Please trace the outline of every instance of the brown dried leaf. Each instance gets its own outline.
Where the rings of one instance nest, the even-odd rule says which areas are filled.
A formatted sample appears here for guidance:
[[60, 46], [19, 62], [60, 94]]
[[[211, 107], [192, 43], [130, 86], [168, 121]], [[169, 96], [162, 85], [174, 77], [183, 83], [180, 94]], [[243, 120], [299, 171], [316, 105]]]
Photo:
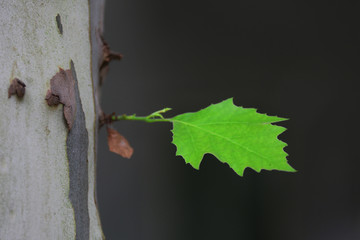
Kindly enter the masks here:
[[11, 82], [10, 86], [8, 90], [8, 98], [12, 97], [10, 96], [15, 94], [20, 98], [22, 98], [24, 96], [25, 92], [25, 87], [26, 87], [25, 83], [18, 79], [19, 78], [14, 78]]
[[109, 127], [107, 127], [108, 139], [108, 143], [109, 149], [110, 151], [118, 154], [125, 158], [126, 158], [130, 159], [133, 153], [133, 149], [128, 142], [125, 137], [124, 137], [120, 134], [114, 129]]
[[103, 51], [102, 61], [100, 67], [99, 71], [100, 73], [100, 84], [102, 84], [105, 77], [108, 71], [109, 65], [109, 63], [113, 60], [121, 60], [123, 56], [122, 55], [122, 54], [114, 52], [111, 51], [109, 46], [103, 37], [101, 35], [101, 39], [103, 43], [102, 51]]
[[46, 95], [46, 99], [49, 106], [53, 106], [62, 103], [64, 106], [64, 116], [66, 120], [69, 129], [71, 129], [74, 121], [76, 111], [75, 92], [75, 81], [71, 70], [64, 70], [61, 68], [59, 68], [59, 72], [53, 76], [53, 77], [50, 81], [50, 88]]

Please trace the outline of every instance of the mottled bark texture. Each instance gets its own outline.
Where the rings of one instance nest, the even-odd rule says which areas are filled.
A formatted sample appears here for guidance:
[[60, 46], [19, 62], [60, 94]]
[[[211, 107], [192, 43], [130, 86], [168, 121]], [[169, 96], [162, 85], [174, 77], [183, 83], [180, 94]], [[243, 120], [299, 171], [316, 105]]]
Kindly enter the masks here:
[[[98, 100], [99, 70], [102, 63], [103, 53], [102, 35], [104, 0], [64, 0], [60, 1], [48, 0], [20, 0], [14, 1], [0, 0], [0, 111], [2, 115], [0, 119], [0, 240], [77, 239], [104, 239], [96, 204], [95, 182], [96, 164], [96, 144], [98, 124], [99, 106]], [[52, 78], [59, 73], [59, 69], [63, 69], [64, 73], [69, 77], [71, 82], [64, 91], [69, 92], [73, 99], [65, 99], [55, 90], [50, 94]], [[64, 106], [67, 113], [72, 116], [70, 120], [64, 116]], [[50, 98], [52, 104], [48, 104], [45, 98]]]

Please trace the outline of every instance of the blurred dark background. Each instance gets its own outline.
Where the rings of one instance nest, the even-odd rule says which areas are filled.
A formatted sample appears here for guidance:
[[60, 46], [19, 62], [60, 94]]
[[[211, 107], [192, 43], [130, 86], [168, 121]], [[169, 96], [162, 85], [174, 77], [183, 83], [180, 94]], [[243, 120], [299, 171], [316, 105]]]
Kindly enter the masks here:
[[152, 240], [221, 239], [261, 240], [265, 239], [288, 240], [360, 240], [360, 188], [358, 143], [358, 113], [359, 50], [360, 34], [358, 22], [359, 1], [241, 1], [189, 0], [177, 1], [155, 0], [108, 0], [106, 5], [105, 38], [113, 50], [124, 54], [122, 62], [112, 62], [103, 90], [102, 105], [105, 112], [145, 115], [165, 107], [172, 107], [169, 117], [182, 113], [197, 110], [233, 96], [237, 105], [257, 108], [259, 112], [291, 118], [281, 124], [289, 129], [279, 137], [290, 145], [284, 149], [289, 153], [288, 161], [299, 172], [295, 173], [263, 171], [259, 174], [250, 169], [245, 170], [245, 177], [239, 177], [226, 165], [219, 162], [212, 155], [206, 155], [198, 172], [184, 163], [183, 159], [175, 156], [176, 147], [171, 142], [170, 124], [153, 124], [122, 122], [114, 125], [130, 142], [136, 151], [129, 161], [109, 152], [106, 143], [105, 129], [101, 129], [98, 160], [98, 199], [103, 229], [107, 239]]

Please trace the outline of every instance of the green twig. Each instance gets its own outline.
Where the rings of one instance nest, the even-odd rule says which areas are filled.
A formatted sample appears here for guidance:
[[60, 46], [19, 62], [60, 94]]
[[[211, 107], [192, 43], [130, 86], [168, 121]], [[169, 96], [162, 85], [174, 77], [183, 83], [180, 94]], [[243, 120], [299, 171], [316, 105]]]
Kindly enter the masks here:
[[161, 114], [171, 110], [171, 108], [164, 108], [164, 109], [157, 111], [147, 116], [136, 116], [135, 114], [131, 115], [126, 115], [126, 114], [115, 116], [116, 115], [111, 116], [111, 120], [114, 121], [128, 120], [133, 121], [142, 121], [150, 123], [157, 122], [171, 122], [171, 119], [164, 118]]

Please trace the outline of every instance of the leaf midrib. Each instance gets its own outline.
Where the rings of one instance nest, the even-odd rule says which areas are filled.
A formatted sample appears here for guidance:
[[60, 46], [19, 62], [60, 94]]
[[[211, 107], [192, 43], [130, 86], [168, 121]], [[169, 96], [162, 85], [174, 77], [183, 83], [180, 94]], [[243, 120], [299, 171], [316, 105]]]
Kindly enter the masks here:
[[[260, 124], [270, 124], [275, 122], [273, 121], [269, 122], [221, 122], [203, 123], [196, 126], [211, 125], [218, 125], [235, 124], [247, 124], [251, 125]], [[177, 121], [179, 121], [178, 119]]]

